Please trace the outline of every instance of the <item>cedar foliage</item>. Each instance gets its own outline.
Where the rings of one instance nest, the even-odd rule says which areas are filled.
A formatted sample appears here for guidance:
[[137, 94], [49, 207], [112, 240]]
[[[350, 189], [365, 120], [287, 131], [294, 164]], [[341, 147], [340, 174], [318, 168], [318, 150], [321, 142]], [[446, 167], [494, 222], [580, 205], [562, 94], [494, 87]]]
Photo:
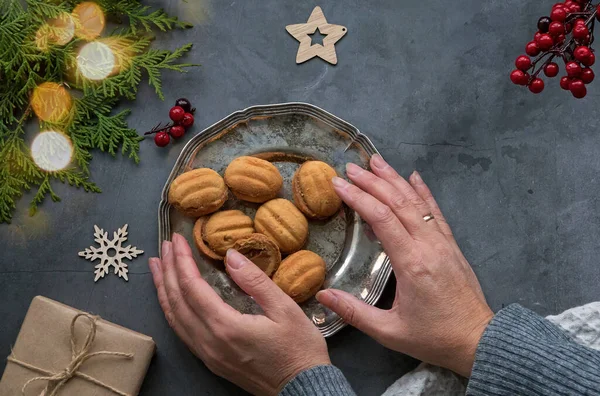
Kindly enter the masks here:
[[[49, 45], [41, 51], [35, 34], [50, 18], [54, 18], [65, 12], [70, 13], [80, 0], [25, 0], [0, 0], [0, 223], [10, 223], [17, 202], [25, 192], [34, 189], [35, 193], [29, 211], [32, 216], [47, 196], [54, 202], [61, 200], [52, 189], [52, 182], [59, 181], [89, 192], [101, 193], [100, 188], [90, 180], [89, 164], [95, 149], [115, 155], [119, 152], [139, 163], [139, 143], [143, 138], [133, 129], [128, 127], [126, 118], [130, 110], [113, 112], [120, 98], [134, 100], [140, 83], [146, 77], [158, 96], [164, 100], [161, 84], [161, 71], [168, 70], [183, 72], [193, 64], [177, 62], [192, 48], [192, 44], [187, 44], [172, 51], [150, 47], [154, 32], [192, 26], [167, 14], [162, 10], [154, 10], [136, 0], [94, 0], [102, 9], [108, 21], [115, 21], [121, 25], [109, 35], [106, 31], [97, 41], [108, 40], [123, 53], [128, 54], [125, 67], [117, 74], [100, 81], [87, 80], [75, 72], [77, 52], [86, 41], [76, 37], [64, 45]], [[25, 123], [35, 116], [29, 104], [33, 88], [44, 82], [55, 82], [64, 85], [70, 92], [73, 104], [68, 115], [56, 123], [38, 120], [40, 131], [48, 130], [61, 131], [69, 137], [73, 145], [73, 160], [69, 168], [52, 172], [41, 169], [34, 162], [25, 141]]]

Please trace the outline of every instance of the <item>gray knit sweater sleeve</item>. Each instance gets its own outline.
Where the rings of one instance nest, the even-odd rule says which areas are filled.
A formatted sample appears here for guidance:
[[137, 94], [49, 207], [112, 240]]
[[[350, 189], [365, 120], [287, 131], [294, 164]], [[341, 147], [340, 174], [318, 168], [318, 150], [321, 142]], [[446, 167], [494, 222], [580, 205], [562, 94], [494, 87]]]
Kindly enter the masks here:
[[339, 369], [331, 365], [326, 366], [317, 366], [300, 373], [287, 384], [281, 392], [279, 396], [356, 396], [347, 380]]
[[[561, 395], [600, 395], [600, 352], [577, 344], [557, 327], [534, 313], [518, 305], [514, 304], [498, 312], [488, 326], [479, 343], [471, 376], [469, 380], [467, 391], [467, 396], [534, 395], [544, 396]], [[355, 394], [341, 372], [333, 366], [317, 366], [298, 375], [285, 386], [279, 396], [354, 396]]]
[[466, 394], [474, 396], [493, 395], [600, 395], [600, 352], [577, 344], [557, 327], [534, 313], [514, 303], [498, 312], [485, 331], [477, 349], [475, 361]]

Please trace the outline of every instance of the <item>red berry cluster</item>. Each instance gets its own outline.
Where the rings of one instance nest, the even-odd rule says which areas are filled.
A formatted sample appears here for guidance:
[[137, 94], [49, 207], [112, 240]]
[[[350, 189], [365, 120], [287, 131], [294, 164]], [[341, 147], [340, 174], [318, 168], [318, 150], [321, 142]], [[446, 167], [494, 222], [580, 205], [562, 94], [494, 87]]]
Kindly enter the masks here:
[[176, 100], [175, 106], [170, 109], [169, 116], [172, 122], [163, 126], [162, 123], [155, 126], [152, 130], [145, 133], [144, 135], [155, 134], [154, 140], [156, 145], [160, 147], [165, 147], [170, 143], [171, 137], [176, 138], [182, 137], [185, 133], [186, 129], [192, 126], [194, 122], [194, 116], [195, 108], [192, 108], [188, 99], [182, 98]]
[[[538, 29], [534, 36], [534, 40], [528, 43], [525, 49], [526, 55], [520, 55], [515, 62], [516, 69], [512, 71], [510, 77], [512, 82], [517, 85], [527, 86], [532, 93], [537, 94], [543, 91], [545, 85], [543, 80], [538, 77], [542, 69], [547, 77], [556, 77], [559, 73], [559, 66], [553, 59], [558, 58], [563, 60], [566, 75], [560, 78], [560, 85], [562, 89], [570, 91], [575, 98], [584, 98], [587, 93], [586, 85], [592, 82], [595, 76], [591, 67], [595, 62], [595, 55], [591, 45], [594, 40], [593, 30], [596, 18], [600, 21], [600, 4], [594, 6], [591, 0], [569, 0], [562, 3], [555, 3], [549, 16], [540, 18], [537, 25]], [[533, 60], [529, 57], [538, 57]]]

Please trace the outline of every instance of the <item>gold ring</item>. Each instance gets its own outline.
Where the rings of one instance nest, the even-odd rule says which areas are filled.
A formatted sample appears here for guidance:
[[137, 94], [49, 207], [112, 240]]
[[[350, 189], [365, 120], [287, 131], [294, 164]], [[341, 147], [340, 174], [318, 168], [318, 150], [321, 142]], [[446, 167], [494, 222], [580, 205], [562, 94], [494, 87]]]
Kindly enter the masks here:
[[426, 223], [427, 222], [434, 219], [435, 218], [433, 214], [432, 215], [431, 213], [423, 217], [423, 219]]

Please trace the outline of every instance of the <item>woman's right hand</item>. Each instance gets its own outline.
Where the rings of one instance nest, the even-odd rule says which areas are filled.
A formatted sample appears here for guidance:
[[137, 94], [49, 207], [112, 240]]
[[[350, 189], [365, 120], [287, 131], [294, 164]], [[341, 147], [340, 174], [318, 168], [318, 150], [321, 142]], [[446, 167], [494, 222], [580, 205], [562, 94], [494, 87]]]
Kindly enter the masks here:
[[[316, 297], [321, 303], [337, 313], [347, 322], [370, 336], [388, 348], [410, 355], [420, 360], [450, 369], [466, 377], [470, 375], [478, 343], [493, 314], [486, 301], [476, 277], [453, 237], [452, 233], [430, 191], [416, 171], [406, 182], [379, 154], [371, 159], [372, 173], [350, 163], [347, 168], [347, 174], [355, 186], [340, 178], [333, 179], [337, 194], [372, 227], [389, 257], [397, 280], [396, 297], [392, 308], [386, 311], [371, 306], [342, 291], [330, 289], [319, 292]], [[433, 213], [434, 219], [426, 222], [423, 217]]]

